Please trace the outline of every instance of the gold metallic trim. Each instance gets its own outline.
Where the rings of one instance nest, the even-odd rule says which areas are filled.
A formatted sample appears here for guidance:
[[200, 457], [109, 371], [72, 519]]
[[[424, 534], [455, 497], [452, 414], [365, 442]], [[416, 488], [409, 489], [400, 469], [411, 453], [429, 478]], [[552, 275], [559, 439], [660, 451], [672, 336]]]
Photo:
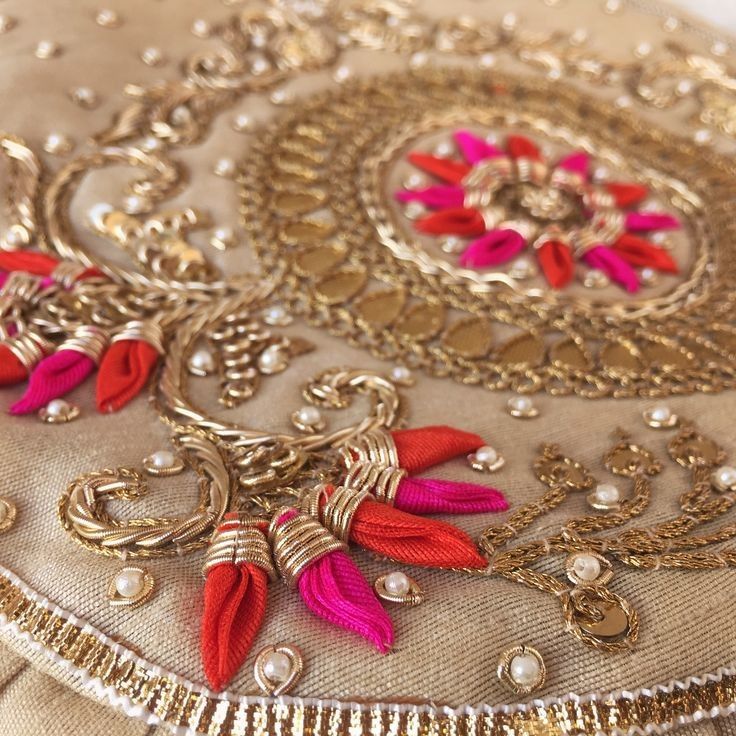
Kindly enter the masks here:
[[174, 728], [216, 736], [263, 736], [274, 733], [317, 736], [382, 736], [390, 734], [458, 734], [493, 736], [544, 734], [548, 736], [608, 732], [614, 723], [618, 733], [661, 733], [672, 727], [736, 712], [736, 667], [721, 668], [713, 673], [631, 691], [578, 695], [571, 693], [561, 697], [535, 700], [532, 707], [527, 704], [449, 708], [423, 704], [362, 703], [295, 697], [265, 698], [226, 692], [219, 695], [149, 663], [99, 631], [33, 592], [11, 572], [0, 566], [0, 629], [4, 636], [21, 640], [25, 646], [44, 650], [57, 666], [75, 674], [79, 681], [101, 700], [108, 699], [131, 715]]

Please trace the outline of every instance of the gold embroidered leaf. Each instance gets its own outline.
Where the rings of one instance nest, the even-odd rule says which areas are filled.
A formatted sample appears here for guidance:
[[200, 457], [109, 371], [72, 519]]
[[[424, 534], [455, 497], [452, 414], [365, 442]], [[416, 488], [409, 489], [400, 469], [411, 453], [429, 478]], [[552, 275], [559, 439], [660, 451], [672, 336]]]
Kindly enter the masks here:
[[323, 221], [313, 220], [305, 220], [290, 222], [283, 225], [280, 231], [280, 238], [282, 242], [295, 244], [310, 245], [321, 243], [333, 233], [334, 229], [334, 225]]
[[606, 368], [612, 370], [639, 371], [643, 368], [642, 362], [638, 356], [634, 354], [630, 348], [625, 344], [620, 342], [611, 342], [606, 344], [601, 348], [600, 355], [600, 360], [602, 365]]
[[577, 340], [571, 337], [566, 337], [559, 340], [551, 346], [549, 353], [551, 361], [554, 365], [580, 371], [589, 370], [592, 366], [592, 361], [581, 340]]
[[277, 192], [274, 198], [274, 207], [281, 215], [288, 216], [292, 216], [306, 213], [317, 209], [323, 205], [327, 198], [326, 191], [319, 189], [312, 189], [298, 192], [288, 191]]
[[338, 271], [327, 274], [315, 285], [315, 295], [318, 300], [326, 304], [337, 304], [348, 300], [357, 294], [364, 287], [367, 280], [367, 273], [361, 268], [345, 268]]
[[305, 249], [294, 255], [294, 268], [300, 275], [307, 276], [319, 276], [325, 274], [344, 259], [345, 255], [345, 251], [337, 246], [323, 245]]
[[402, 314], [395, 326], [398, 333], [407, 338], [419, 341], [424, 341], [432, 338], [440, 331], [444, 323], [445, 309], [440, 303], [421, 302], [410, 307]]
[[401, 288], [390, 288], [368, 294], [360, 298], [355, 305], [355, 311], [358, 319], [366, 323], [371, 327], [378, 328], [386, 327], [394, 322], [401, 312], [404, 306], [406, 298], [405, 291]]
[[543, 341], [540, 336], [532, 333], [523, 333], [512, 338], [502, 345], [498, 353], [497, 361], [503, 365], [525, 365], [534, 366], [538, 365], [543, 361], [545, 353], [545, 346]]
[[490, 324], [484, 319], [474, 316], [470, 316], [461, 319], [449, 327], [444, 334], [442, 340], [443, 346], [450, 351], [464, 358], [473, 359], [485, 356], [490, 350], [492, 343], [492, 333]]

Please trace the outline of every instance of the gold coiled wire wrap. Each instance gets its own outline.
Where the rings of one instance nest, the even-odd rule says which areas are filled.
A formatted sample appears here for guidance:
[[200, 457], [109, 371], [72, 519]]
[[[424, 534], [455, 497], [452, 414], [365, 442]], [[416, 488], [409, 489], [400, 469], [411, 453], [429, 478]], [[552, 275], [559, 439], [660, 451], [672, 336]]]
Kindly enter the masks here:
[[347, 468], [351, 467], [355, 461], [362, 461], [387, 466], [398, 467], [400, 463], [396, 446], [389, 432], [379, 429], [363, 433], [347, 443], [340, 451]]
[[53, 346], [41, 336], [31, 331], [25, 331], [18, 335], [7, 339], [4, 342], [8, 348], [19, 360], [28, 372], [49, 353], [51, 352]]
[[279, 522], [284, 513], [297, 510], [290, 507], [282, 507], [274, 516], [269, 527], [269, 536], [277, 569], [287, 584], [292, 587], [306, 567], [330, 552], [347, 549], [347, 545], [334, 536], [312, 516], [297, 511], [297, 515], [279, 524]]
[[163, 333], [160, 326], [155, 322], [138, 320], [134, 320], [125, 324], [121, 330], [113, 336], [111, 342], [116, 342], [126, 340], [141, 340], [146, 342], [156, 349], [160, 354], [164, 354], [163, 341]]
[[[371, 496], [369, 491], [347, 486], [337, 486], [331, 495], [327, 496], [324, 485], [318, 485], [303, 496], [300, 503], [301, 510], [318, 520], [333, 534], [340, 540], [345, 542], [349, 540], [350, 531], [355, 514], [361, 503]], [[326, 499], [323, 506], [321, 502], [323, 495]]]
[[372, 494], [378, 501], [393, 505], [400, 481], [408, 474], [406, 470], [392, 466], [386, 466], [363, 461], [356, 461], [349, 468], [345, 480], [345, 485], [355, 490], [363, 490]]
[[74, 330], [71, 336], [67, 339], [59, 346], [59, 350], [74, 350], [85, 355], [98, 364], [108, 344], [108, 338], [105, 332], [96, 326], [90, 325], [82, 325]]
[[221, 564], [234, 564], [251, 563], [264, 570], [273, 581], [278, 576], [272, 560], [270, 547], [265, 534], [257, 525], [254, 519], [250, 518], [246, 519], [239, 518], [224, 521], [215, 532], [208, 548], [202, 570], [204, 576], [214, 567]]

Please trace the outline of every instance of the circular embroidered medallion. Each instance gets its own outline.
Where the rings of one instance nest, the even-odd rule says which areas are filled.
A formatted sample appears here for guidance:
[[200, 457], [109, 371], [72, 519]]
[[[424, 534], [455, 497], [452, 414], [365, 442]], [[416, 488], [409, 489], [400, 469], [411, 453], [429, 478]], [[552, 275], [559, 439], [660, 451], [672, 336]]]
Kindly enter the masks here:
[[283, 296], [297, 312], [379, 355], [489, 388], [621, 396], [688, 392], [733, 385], [736, 332], [730, 325], [732, 265], [723, 253], [734, 225], [727, 214], [734, 181], [728, 164], [631, 116], [558, 85], [551, 105], [549, 86], [459, 69], [402, 73], [373, 80], [356, 81], [316, 97], [289, 114], [256, 141], [243, 176], [243, 216], [266, 272], [283, 285]]

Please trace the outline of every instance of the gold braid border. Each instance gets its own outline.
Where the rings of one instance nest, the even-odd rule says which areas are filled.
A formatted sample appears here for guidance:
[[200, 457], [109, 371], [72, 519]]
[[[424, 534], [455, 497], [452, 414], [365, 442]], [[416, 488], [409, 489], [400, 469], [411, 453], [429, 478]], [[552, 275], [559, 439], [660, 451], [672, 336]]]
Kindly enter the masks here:
[[0, 633], [43, 651], [101, 700], [107, 699], [130, 715], [154, 719], [172, 728], [186, 729], [214, 736], [263, 736], [276, 733], [317, 736], [381, 736], [389, 734], [480, 736], [544, 734], [548, 736], [603, 733], [661, 733], [677, 725], [730, 714], [736, 710], [736, 669], [723, 667], [715, 673], [624, 693], [573, 695], [514, 705], [447, 708], [426, 704], [345, 703], [321, 699], [247, 697], [228, 693], [217, 695], [145, 661], [126, 648], [33, 592], [13, 574], [0, 566]]

